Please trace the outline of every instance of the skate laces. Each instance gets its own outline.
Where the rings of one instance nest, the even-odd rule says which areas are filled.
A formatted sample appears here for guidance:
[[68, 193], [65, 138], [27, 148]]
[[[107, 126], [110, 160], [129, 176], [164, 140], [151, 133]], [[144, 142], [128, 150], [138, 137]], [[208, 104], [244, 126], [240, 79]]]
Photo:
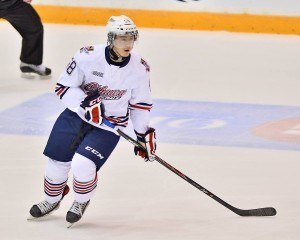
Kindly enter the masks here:
[[37, 207], [41, 210], [42, 214], [47, 213], [52, 210], [56, 207], [58, 203], [54, 203], [52, 204], [48, 202], [45, 200], [41, 202], [42, 203], [37, 204]]
[[80, 203], [76, 201], [74, 201], [69, 211], [74, 213], [80, 216], [82, 216], [85, 209], [88, 203], [89, 202], [81, 203]]

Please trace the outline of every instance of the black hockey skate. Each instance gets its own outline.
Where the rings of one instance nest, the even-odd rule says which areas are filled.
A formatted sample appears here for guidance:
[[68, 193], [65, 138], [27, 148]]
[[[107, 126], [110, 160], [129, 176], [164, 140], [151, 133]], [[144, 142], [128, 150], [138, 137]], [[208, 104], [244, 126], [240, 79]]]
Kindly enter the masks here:
[[80, 203], [76, 201], [74, 201], [71, 207], [67, 213], [66, 217], [66, 221], [69, 223], [68, 228], [72, 226], [75, 223], [79, 221], [82, 217], [84, 213], [90, 202], [90, 200], [84, 203]]
[[31, 216], [27, 219], [30, 220], [42, 217], [51, 213], [59, 208], [61, 202], [65, 195], [67, 195], [69, 191], [69, 187], [70, 186], [66, 185], [63, 191], [62, 197], [60, 201], [57, 202], [52, 204], [48, 202], [45, 200], [35, 205], [34, 204], [30, 210], [30, 214]]
[[41, 79], [47, 79], [51, 78], [51, 69], [46, 67], [42, 65], [37, 65], [29, 64], [21, 62], [20, 67], [21, 72], [21, 77], [29, 79], [32, 79], [36, 77], [36, 76], [40, 76]]

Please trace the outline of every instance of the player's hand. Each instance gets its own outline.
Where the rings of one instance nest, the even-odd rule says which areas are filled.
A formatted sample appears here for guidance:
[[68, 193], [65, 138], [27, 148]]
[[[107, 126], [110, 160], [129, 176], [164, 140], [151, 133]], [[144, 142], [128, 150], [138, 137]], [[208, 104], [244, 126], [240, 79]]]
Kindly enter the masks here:
[[23, 0], [23, 2], [27, 3], [31, 3], [33, 1], [31, 0]]
[[144, 158], [145, 161], [154, 161], [156, 156], [155, 157], [156, 145], [156, 138], [155, 129], [153, 128], [149, 128], [146, 132], [145, 134], [140, 134], [136, 132], [138, 142], [145, 148], [143, 149], [138, 147], [134, 147], [134, 151], [135, 155], [137, 155], [143, 158]]
[[103, 105], [101, 101], [101, 97], [99, 92], [100, 91], [96, 90], [92, 92], [82, 101], [80, 106], [85, 110], [85, 117], [88, 122], [92, 122], [98, 124], [102, 122], [102, 119]]

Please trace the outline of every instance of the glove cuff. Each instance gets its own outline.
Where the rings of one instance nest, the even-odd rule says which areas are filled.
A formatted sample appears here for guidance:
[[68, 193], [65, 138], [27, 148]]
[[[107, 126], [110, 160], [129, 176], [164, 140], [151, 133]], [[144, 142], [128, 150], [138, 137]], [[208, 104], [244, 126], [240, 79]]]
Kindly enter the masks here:
[[145, 143], [146, 142], [145, 138], [145, 134], [142, 134], [135, 131], [135, 133], [137, 137], [137, 141]]
[[155, 132], [155, 129], [151, 127], [143, 134], [139, 133], [136, 131], [135, 130], [136, 137], [137, 135], [137, 140], [141, 142], [146, 143], [146, 139], [145, 139], [147, 135], [153, 132]]

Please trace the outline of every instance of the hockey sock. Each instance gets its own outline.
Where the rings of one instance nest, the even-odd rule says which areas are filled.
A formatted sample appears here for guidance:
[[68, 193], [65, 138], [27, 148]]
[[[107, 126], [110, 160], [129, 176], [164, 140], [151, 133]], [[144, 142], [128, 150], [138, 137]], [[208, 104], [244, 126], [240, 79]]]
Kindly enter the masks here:
[[63, 191], [67, 183], [68, 175], [71, 166], [71, 162], [61, 162], [50, 159], [49, 159], [47, 164], [45, 173], [44, 184], [45, 200], [50, 203], [54, 203], [60, 201], [62, 198]]
[[85, 157], [81, 155], [76, 153], [73, 158], [72, 162], [73, 182], [74, 197], [77, 202], [82, 203], [89, 201], [95, 191], [95, 190], [97, 186], [98, 177], [97, 179], [96, 165], [92, 161]]

